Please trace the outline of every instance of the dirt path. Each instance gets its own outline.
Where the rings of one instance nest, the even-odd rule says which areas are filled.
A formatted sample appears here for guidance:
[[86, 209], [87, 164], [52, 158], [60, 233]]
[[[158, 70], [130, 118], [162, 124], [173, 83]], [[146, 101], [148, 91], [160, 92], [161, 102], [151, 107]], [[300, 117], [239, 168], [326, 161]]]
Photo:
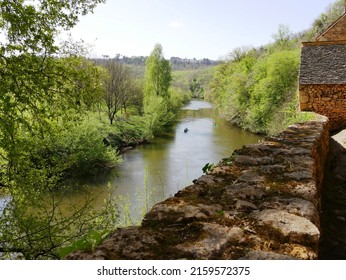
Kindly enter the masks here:
[[346, 260], [346, 129], [332, 138], [330, 142], [330, 155], [326, 170], [322, 198], [322, 206], [321, 225], [323, 230], [321, 238], [320, 251], [320, 259], [339, 259]]

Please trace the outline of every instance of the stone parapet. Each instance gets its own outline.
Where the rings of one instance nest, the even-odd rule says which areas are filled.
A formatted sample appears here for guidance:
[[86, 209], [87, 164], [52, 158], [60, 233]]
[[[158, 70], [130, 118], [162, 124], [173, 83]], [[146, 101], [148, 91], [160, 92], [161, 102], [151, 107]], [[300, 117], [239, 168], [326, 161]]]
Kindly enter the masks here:
[[91, 252], [75, 252], [69, 255], [68, 259], [188, 259], [317, 259], [320, 236], [320, 224], [319, 211], [325, 160], [328, 152], [329, 138], [329, 123], [327, 118], [321, 116], [318, 120], [292, 125], [276, 137], [269, 137], [257, 144], [245, 146], [230, 157], [223, 160], [207, 174], [202, 176], [191, 185], [179, 191], [175, 196], [153, 206], [139, 226], [118, 229]]

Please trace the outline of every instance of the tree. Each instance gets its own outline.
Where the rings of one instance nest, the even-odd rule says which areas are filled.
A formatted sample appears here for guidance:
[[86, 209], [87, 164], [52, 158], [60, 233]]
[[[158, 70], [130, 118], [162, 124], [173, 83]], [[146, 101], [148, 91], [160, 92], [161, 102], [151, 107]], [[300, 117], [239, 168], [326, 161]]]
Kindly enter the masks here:
[[148, 58], [146, 62], [145, 81], [145, 98], [151, 96], [160, 96], [165, 98], [169, 98], [169, 92], [168, 90], [170, 86], [172, 80], [171, 73], [171, 69], [169, 61], [164, 58], [161, 44], [156, 44], [153, 50]]
[[[109, 196], [105, 198], [109, 200], [102, 209], [96, 210], [93, 206], [94, 202], [98, 197], [93, 197], [87, 194], [81, 195], [77, 204], [75, 201], [68, 203], [62, 201], [69, 195], [67, 190], [62, 190], [59, 192], [48, 192], [43, 197], [41, 193], [29, 192], [27, 193], [23, 192], [19, 195], [13, 197], [7, 204], [0, 217], [1, 234], [0, 243], [0, 259], [59, 259], [64, 257], [73, 250], [91, 249], [109, 233], [109, 228], [114, 227], [113, 223], [117, 215], [115, 209], [108, 209], [115, 206], [115, 201]], [[40, 183], [41, 178], [37, 177], [35, 181], [30, 179], [30, 183]]]
[[233, 49], [229, 54], [229, 58], [231, 61], [238, 62], [242, 60], [247, 54], [250, 50], [252, 48], [243, 46], [244, 47], [238, 47]]
[[115, 59], [113, 60], [107, 60], [104, 66], [108, 73], [108, 77], [105, 80], [105, 87], [104, 100], [106, 104], [107, 108], [107, 113], [111, 126], [113, 123], [116, 115], [119, 110], [124, 110], [125, 115], [129, 106], [134, 106], [140, 115], [142, 113], [143, 99], [143, 87], [141, 83], [133, 77], [133, 73], [131, 72], [129, 67], [118, 61]]
[[200, 81], [197, 80], [197, 78], [193, 78], [191, 82], [190, 81], [189, 89], [193, 98], [203, 98], [204, 96], [204, 89], [200, 82]]
[[292, 32], [290, 30], [288, 26], [283, 25], [279, 25], [277, 33], [273, 34], [272, 37], [275, 40], [273, 46], [272, 44], [272, 49], [280, 51], [281, 50], [295, 49], [299, 48], [299, 44], [297, 36], [294, 36]]
[[116, 114], [120, 109], [122, 105], [126, 109], [126, 101], [130, 91], [131, 91], [131, 79], [129, 69], [121, 63], [118, 63], [114, 60], [108, 60], [106, 64], [106, 68], [109, 73], [109, 77], [106, 82], [105, 100], [107, 107], [107, 114], [111, 125], [112, 125]]
[[[81, 57], [75, 48], [72, 53], [67, 44], [60, 46], [55, 41], [58, 30], [68, 30], [76, 24], [79, 16], [91, 12], [96, 5], [105, 0], [85, 0], [73, 1], [67, 0], [53, 1], [39, 0], [35, 1], [13, 0], [2, 0], [0, 4], [0, 31], [5, 39], [0, 44], [0, 186], [7, 190], [11, 199], [0, 216], [0, 251], [7, 253], [19, 253], [22, 258], [57, 258], [60, 247], [65, 246], [90, 233], [93, 228], [104, 225], [102, 230], [108, 230], [113, 220], [96, 212], [90, 216], [88, 203], [76, 208], [68, 218], [58, 218], [56, 214], [61, 214], [61, 202], [58, 192], [66, 189], [62, 180], [63, 172], [69, 164], [58, 155], [71, 152], [67, 149], [56, 150], [56, 143], [62, 132], [80, 124], [75, 121], [81, 119], [86, 109], [90, 108], [99, 100], [102, 89], [99, 69]], [[52, 197], [52, 201], [47, 201], [47, 197]], [[74, 154], [70, 154], [70, 159], [74, 158]]]
[[44, 138], [46, 133], [49, 133], [50, 127], [59, 120], [71, 118], [72, 112], [77, 114], [92, 103], [95, 98], [95, 91], [99, 92], [100, 87], [97, 70], [80, 57], [69, 54], [68, 50], [59, 47], [54, 41], [58, 30], [72, 28], [77, 22], [79, 14], [85, 14], [93, 9], [97, 3], [104, 2], [100, 0], [66, 1], [36, 1], [32, 4], [25, 1], [4, 0], [0, 4], [0, 26], [5, 39], [0, 45], [0, 118], [1, 156], [7, 163], [7, 174], [10, 183], [13, 174], [15, 174], [21, 157], [25, 157], [24, 152], [28, 147], [27, 135]]
[[156, 44], [146, 62], [144, 94], [144, 112], [146, 115], [149, 125], [150, 130], [155, 134], [159, 133], [165, 126], [172, 122], [174, 118], [174, 114], [171, 109], [169, 88], [172, 79], [171, 74], [171, 69], [169, 61], [164, 58], [161, 44]]
[[129, 106], [133, 106], [139, 114], [142, 114], [143, 108], [143, 83], [141, 80], [137, 80], [137, 79], [132, 78], [130, 79], [129, 79], [126, 86], [125, 91], [121, 98], [122, 109], [124, 109], [125, 114], [127, 113], [127, 109]]

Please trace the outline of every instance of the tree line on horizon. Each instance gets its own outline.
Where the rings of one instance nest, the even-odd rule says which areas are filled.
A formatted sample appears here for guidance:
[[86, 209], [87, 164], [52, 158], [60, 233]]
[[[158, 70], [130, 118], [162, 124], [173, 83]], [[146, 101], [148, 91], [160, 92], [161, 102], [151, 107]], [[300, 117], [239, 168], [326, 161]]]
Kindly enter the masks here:
[[[193, 59], [188, 58], [172, 57], [168, 60], [170, 63], [172, 71], [179, 70], [188, 70], [195, 69], [203, 67], [207, 67], [214, 66], [220, 63], [220, 60], [213, 60], [206, 58], [201, 59], [191, 58]], [[109, 60], [113, 60], [119, 63], [129, 65], [141, 66], [145, 67], [148, 56], [128, 56], [117, 54], [114, 58], [106, 55], [101, 58], [96, 58], [91, 60], [95, 61], [98, 64], [105, 64]]]

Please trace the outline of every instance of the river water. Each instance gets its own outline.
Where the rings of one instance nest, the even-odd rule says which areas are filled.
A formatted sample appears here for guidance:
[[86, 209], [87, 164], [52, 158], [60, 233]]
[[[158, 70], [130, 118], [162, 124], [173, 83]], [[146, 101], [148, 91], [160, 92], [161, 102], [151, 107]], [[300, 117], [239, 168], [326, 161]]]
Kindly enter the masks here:
[[[98, 189], [103, 189], [108, 183], [117, 196], [123, 197], [130, 206], [130, 212], [134, 219], [139, 218], [141, 212], [149, 209], [153, 204], [173, 195], [180, 189], [192, 183], [193, 180], [203, 175], [202, 169], [206, 163], [218, 163], [222, 158], [230, 156], [234, 150], [240, 148], [244, 145], [258, 142], [261, 137], [242, 130], [229, 124], [219, 116], [217, 110], [213, 108], [211, 103], [193, 99], [188, 105], [183, 108], [178, 121], [171, 131], [149, 144], [140, 146], [123, 154], [123, 161], [113, 173], [108, 176], [99, 176], [89, 179], [89, 184], [93, 185], [94, 192]], [[184, 132], [186, 127], [188, 131]]]
[[[192, 183], [193, 180], [203, 175], [202, 167], [207, 163], [218, 163], [222, 158], [230, 156], [235, 149], [239, 149], [244, 145], [258, 142], [261, 137], [242, 130], [229, 124], [219, 116], [217, 111], [207, 101], [193, 100], [183, 108], [176, 124], [172, 129], [160, 138], [155, 139], [152, 143], [139, 146], [124, 153], [122, 163], [109, 174], [102, 174], [89, 178], [84, 178], [81, 183], [86, 184], [86, 188], [95, 198], [95, 207], [103, 205], [106, 194], [105, 189], [112, 191], [114, 196], [119, 197], [119, 210], [127, 209], [131, 216], [133, 221], [139, 221], [143, 212], [147, 211], [152, 205], [174, 194], [180, 189]], [[76, 191], [69, 194], [65, 199], [73, 204], [83, 203], [85, 196]], [[122, 215], [120, 219], [126, 219]], [[188, 131], [184, 132], [186, 127]]]

